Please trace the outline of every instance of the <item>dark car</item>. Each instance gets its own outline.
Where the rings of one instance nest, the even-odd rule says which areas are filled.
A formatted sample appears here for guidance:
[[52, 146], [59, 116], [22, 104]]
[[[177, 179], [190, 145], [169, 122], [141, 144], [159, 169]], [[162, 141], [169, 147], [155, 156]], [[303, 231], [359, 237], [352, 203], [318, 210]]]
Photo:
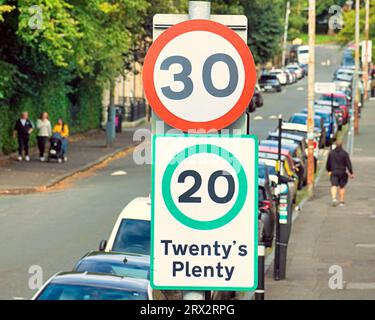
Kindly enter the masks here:
[[265, 91], [272, 91], [280, 92], [282, 91], [282, 87], [276, 75], [270, 75], [264, 74], [266, 75], [262, 75], [258, 82], [261, 89]]
[[263, 106], [264, 104], [263, 96], [262, 95], [259, 85], [256, 85], [253, 97], [254, 102], [256, 107], [258, 108]]
[[148, 280], [128, 278], [114, 275], [95, 274], [71, 272], [64, 272], [53, 276], [37, 293], [32, 300], [150, 300], [151, 291]]
[[[300, 144], [294, 142], [290, 142], [282, 138], [282, 148], [289, 151], [293, 159], [295, 167], [296, 174], [298, 175], [299, 181], [298, 189], [302, 189], [303, 186], [307, 184], [307, 161], [305, 152], [300, 146]], [[278, 141], [274, 140], [265, 140], [259, 145], [269, 147], [273, 147], [278, 148]]]
[[[319, 146], [320, 148], [324, 148], [326, 144], [326, 134], [324, 124], [324, 122], [322, 118], [318, 116], [314, 116], [314, 124], [315, 130], [319, 136]], [[295, 113], [290, 117], [289, 121], [290, 123], [294, 123], [306, 125], [308, 119], [308, 115], [303, 113]]]
[[[338, 127], [336, 117], [334, 112], [332, 116], [332, 111], [326, 110], [328, 109], [315, 108], [314, 113], [315, 111], [315, 115], [319, 116], [323, 119], [326, 132], [326, 146], [330, 146], [334, 141], [337, 135], [337, 129]], [[305, 109], [304, 108], [303, 113], [307, 114], [309, 110]]]
[[[308, 145], [305, 137], [301, 135], [284, 132], [283, 131], [281, 135], [283, 140], [291, 142], [294, 142], [300, 145], [301, 149], [302, 151], [303, 149], [306, 158], [307, 158], [308, 152]], [[279, 137], [279, 135], [277, 131], [273, 132], [269, 132], [269, 134], [266, 140], [274, 140], [278, 141]]]
[[90, 252], [80, 259], [72, 271], [78, 272], [82, 272], [110, 274], [125, 277], [144, 279], [150, 279], [150, 256], [115, 252], [95, 252]]
[[259, 220], [261, 220], [263, 227], [263, 240], [266, 247], [272, 247], [273, 240], [274, 236], [274, 229], [277, 211], [277, 207], [274, 195], [268, 183], [263, 179], [258, 179], [258, 191], [259, 213]]

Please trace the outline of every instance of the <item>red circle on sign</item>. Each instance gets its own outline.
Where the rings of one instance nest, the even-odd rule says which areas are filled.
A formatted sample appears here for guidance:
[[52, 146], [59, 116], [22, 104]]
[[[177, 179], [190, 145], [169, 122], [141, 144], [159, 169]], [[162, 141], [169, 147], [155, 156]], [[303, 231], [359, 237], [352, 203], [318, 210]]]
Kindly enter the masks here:
[[[185, 132], [192, 130], [204, 130], [208, 132], [211, 130], [220, 130], [232, 124], [244, 113], [252, 98], [255, 89], [256, 81], [256, 69], [253, 57], [248, 47], [238, 34], [227, 27], [219, 23], [208, 20], [190, 20], [178, 24], [170, 28], [164, 32], [158, 37], [150, 48], [145, 59], [143, 71], [143, 81], [145, 93], [148, 100], [156, 114], [169, 125]], [[245, 75], [244, 87], [240, 97], [231, 110], [222, 116], [213, 120], [202, 122], [196, 122], [183, 119], [170, 112], [160, 99], [156, 90], [154, 78], [155, 65], [161, 52], [167, 44], [175, 38], [183, 34], [195, 31], [204, 31], [213, 33], [218, 35], [230, 42], [240, 55], [244, 67]]]

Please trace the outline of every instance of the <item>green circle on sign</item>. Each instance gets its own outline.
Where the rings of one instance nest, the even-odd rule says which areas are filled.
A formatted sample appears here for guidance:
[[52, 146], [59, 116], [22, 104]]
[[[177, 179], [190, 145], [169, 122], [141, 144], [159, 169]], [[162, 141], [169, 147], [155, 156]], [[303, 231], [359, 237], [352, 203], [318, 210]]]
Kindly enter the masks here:
[[[241, 164], [233, 154], [227, 150], [218, 146], [209, 144], [201, 144], [186, 148], [174, 156], [174, 157], [168, 165], [164, 173], [162, 181], [162, 193], [165, 204], [169, 211], [176, 220], [188, 227], [199, 230], [210, 230], [217, 229], [222, 227], [234, 219], [240, 212], [245, 202], [248, 188], [247, 180], [245, 172]], [[223, 158], [236, 170], [238, 169], [237, 176], [239, 186], [238, 196], [232, 208], [223, 216], [214, 220], [208, 221], [204, 221], [193, 219], [187, 216], [176, 206], [171, 193], [171, 189], [172, 177], [175, 171], [181, 162], [194, 155], [204, 153], [213, 154]]]

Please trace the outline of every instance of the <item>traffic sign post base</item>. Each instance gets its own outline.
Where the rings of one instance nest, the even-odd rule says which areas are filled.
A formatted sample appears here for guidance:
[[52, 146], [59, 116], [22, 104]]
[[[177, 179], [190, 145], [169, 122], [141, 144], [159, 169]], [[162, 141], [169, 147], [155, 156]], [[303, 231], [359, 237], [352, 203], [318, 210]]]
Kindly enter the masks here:
[[263, 243], [259, 243], [258, 250], [258, 287], [256, 291], [255, 292], [255, 300], [264, 300], [265, 296], [265, 244]]

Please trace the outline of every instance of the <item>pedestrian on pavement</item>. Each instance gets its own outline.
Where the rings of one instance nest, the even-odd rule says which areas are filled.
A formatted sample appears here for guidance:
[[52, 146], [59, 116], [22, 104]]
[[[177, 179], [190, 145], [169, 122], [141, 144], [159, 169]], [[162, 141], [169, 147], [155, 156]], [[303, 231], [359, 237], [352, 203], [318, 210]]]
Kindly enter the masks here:
[[66, 163], [67, 159], [67, 149], [68, 145], [69, 129], [68, 125], [65, 123], [64, 122], [62, 118], [59, 118], [57, 123], [54, 127], [53, 129], [53, 133], [57, 133], [61, 135], [62, 139], [62, 151], [64, 155], [64, 160]]
[[46, 145], [48, 140], [51, 136], [52, 135], [52, 131], [51, 124], [49, 120], [49, 116], [47, 112], [42, 112], [42, 113], [37, 121], [37, 127], [38, 131], [37, 138], [38, 150], [39, 148], [40, 161], [43, 162], [45, 161], [45, 157], [44, 157]]
[[25, 153], [25, 159], [26, 161], [30, 161], [29, 152], [29, 139], [30, 135], [32, 132], [34, 127], [33, 123], [29, 120], [29, 117], [28, 112], [23, 111], [25, 112], [22, 112], [21, 116], [16, 122], [14, 128], [13, 137], [16, 138], [17, 136], [18, 144], [18, 161], [22, 161], [23, 150]]
[[342, 141], [337, 141], [335, 149], [331, 151], [328, 157], [326, 168], [330, 176], [331, 183], [332, 187], [331, 186], [332, 205], [336, 207], [338, 203], [337, 198], [337, 192], [339, 187], [339, 194], [340, 206], [345, 206], [345, 188], [348, 182], [348, 176], [352, 179], [354, 178], [353, 167], [348, 153], [343, 149], [343, 145]]

